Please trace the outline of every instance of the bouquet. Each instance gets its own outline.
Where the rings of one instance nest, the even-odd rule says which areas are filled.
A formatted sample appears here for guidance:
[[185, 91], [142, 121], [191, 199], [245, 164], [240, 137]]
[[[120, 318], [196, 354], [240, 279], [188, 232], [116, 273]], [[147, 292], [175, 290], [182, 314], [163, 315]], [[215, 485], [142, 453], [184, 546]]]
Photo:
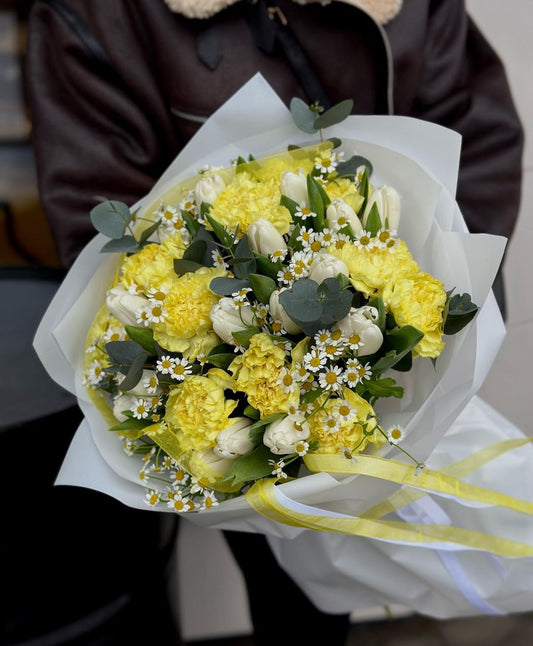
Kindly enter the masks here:
[[[474, 444], [460, 464], [457, 449], [434, 470], [451, 427], [478, 389], [502, 338], [489, 288], [503, 251], [501, 238], [469, 235], [453, 198], [455, 175], [429, 151], [417, 152], [418, 161], [430, 158], [431, 173], [416, 161], [382, 144], [399, 137], [385, 128], [374, 142], [355, 137], [350, 101], [326, 111], [294, 99], [291, 124], [257, 78], [204, 126], [139, 206], [104, 201], [90, 215], [100, 234], [85, 250], [56, 298], [35, 340], [46, 365], [46, 350], [38, 337], [52, 328], [75, 374], [47, 361], [50, 372], [77, 394], [92, 435], [92, 468], [80, 463], [79, 451], [88, 436], [78, 435], [66, 460], [60, 480], [99, 488], [131, 505], [182, 513], [197, 524], [266, 533], [280, 561], [323, 609], [355, 602], [335, 581], [338, 538], [362, 551], [361, 541], [377, 543], [380, 550], [401, 545], [435, 551], [477, 550], [507, 558], [531, 556], [533, 549], [522, 531], [485, 532], [453, 527], [448, 502], [514, 514], [531, 514], [531, 504], [500, 491], [465, 481], [483, 465], [518, 447], [527, 450], [527, 438], [515, 437], [482, 459]], [[224, 127], [212, 138], [212, 127], [248, 102], [259, 102], [274, 114], [273, 127], [256, 136], [254, 119], [248, 136], [235, 141]], [[322, 553], [320, 574], [316, 575], [316, 557], [297, 568], [298, 555]], [[82, 274], [87, 283], [79, 298], [72, 293]], [[206, 153], [205, 142], [218, 142], [220, 147]], [[314, 588], [330, 581], [328, 594]], [[323, 130], [330, 128], [334, 136], [324, 139]], [[421, 500], [435, 505], [431, 514]], [[484, 275], [474, 269], [482, 263]]]

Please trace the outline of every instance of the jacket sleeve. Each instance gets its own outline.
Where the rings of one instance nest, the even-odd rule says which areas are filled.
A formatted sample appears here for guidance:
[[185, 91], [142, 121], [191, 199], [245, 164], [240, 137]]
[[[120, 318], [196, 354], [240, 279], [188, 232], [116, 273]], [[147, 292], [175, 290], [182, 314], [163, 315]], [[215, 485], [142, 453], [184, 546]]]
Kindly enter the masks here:
[[523, 138], [523, 130], [513, 102], [505, 70], [498, 56], [466, 13], [463, 0], [438, 0], [433, 2], [428, 27], [421, 78], [413, 116], [439, 123], [462, 134], [462, 148], [457, 195], [457, 200], [471, 232], [484, 232], [511, 237], [518, 214], [521, 190]]
[[[97, 203], [106, 199], [117, 199], [131, 205], [148, 191], [176, 153], [178, 145], [165, 102], [148, 67], [149, 56], [144, 55], [130, 28], [108, 30], [114, 37], [113, 53], [118, 58], [114, 62], [93, 34], [99, 32], [99, 25], [93, 21], [109, 19], [95, 6], [93, 12], [81, 1], [48, 0], [35, 2], [30, 15], [26, 65], [27, 91], [33, 130], [32, 135], [42, 203], [63, 264], [68, 268], [95, 233], [88, 214]], [[128, 11], [118, 7], [127, 3], [108, 3], [107, 11]], [[126, 17], [116, 16], [116, 27]], [[117, 64], [128, 65], [117, 73]], [[118, 55], [127, 51], [128, 57]]]

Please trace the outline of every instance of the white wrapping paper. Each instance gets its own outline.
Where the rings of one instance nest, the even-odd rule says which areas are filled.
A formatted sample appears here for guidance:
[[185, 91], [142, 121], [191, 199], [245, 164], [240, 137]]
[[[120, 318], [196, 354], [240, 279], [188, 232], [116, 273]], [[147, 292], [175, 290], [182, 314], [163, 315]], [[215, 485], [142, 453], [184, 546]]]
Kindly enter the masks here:
[[[394, 376], [407, 390], [403, 400], [390, 402], [381, 400], [378, 407], [383, 424], [401, 424], [406, 431], [405, 449], [436, 469], [486, 445], [489, 437], [504, 439], [522, 434], [475, 397], [502, 343], [505, 330], [490, 288], [503, 253], [505, 240], [497, 236], [469, 234], [454, 199], [461, 141], [457, 134], [430, 123], [402, 117], [351, 117], [325, 134], [342, 138], [345, 150], [368, 157], [374, 165], [373, 185], [392, 184], [402, 196], [401, 235], [422, 268], [442, 280], [447, 288], [456, 287], [458, 293], [468, 292], [481, 308], [473, 323], [456, 336], [447, 338], [446, 348], [436, 363], [416, 361], [412, 372]], [[518, 591], [533, 587], [530, 569], [519, 570], [522, 559], [491, 570], [484, 565], [485, 554], [465, 552], [453, 576], [436, 549], [397, 545], [380, 541], [307, 530], [275, 523], [253, 511], [243, 496], [201, 513], [185, 515], [190, 521], [208, 527], [266, 533], [279, 561], [319, 607], [331, 612], [350, 612], [354, 609], [393, 601], [421, 612], [440, 617], [482, 612], [522, 610], [533, 606], [521, 598]], [[37, 332], [33, 345], [51, 376], [62, 386], [76, 394], [85, 417], [64, 461], [56, 483], [89, 487], [106, 493], [133, 507], [145, 509], [137, 462], [123, 453], [121, 440], [112, 433], [91, 402], [81, 382], [84, 342], [91, 320], [103, 301], [119, 256], [98, 254], [105, 239], [98, 234], [81, 254], [51, 304]], [[309, 136], [295, 129], [290, 113], [259, 74], [208, 120], [138, 206], [143, 210], [159, 200], [171, 186], [192, 176], [204, 164], [227, 166], [231, 158], [253, 154], [256, 158], [285, 150], [288, 143], [311, 144]], [[320, 472], [278, 486], [279, 491], [293, 500], [337, 513], [356, 515], [397, 491], [398, 485], [359, 476], [339, 477]], [[531, 497], [533, 484], [525, 466], [532, 456], [528, 446], [517, 455], [506, 454], [471, 478], [481, 478], [485, 487], [517, 495], [517, 486]], [[473, 529], [477, 522], [488, 532], [532, 543], [531, 526], [515, 519], [502, 535], [500, 510], [476, 511], [436, 497], [439, 508], [451, 524], [464, 521]], [[473, 580], [480, 599], [492, 599], [483, 610], [483, 602], [456, 592], [462, 575], [464, 591]], [[379, 455], [401, 459], [399, 451], [387, 445]], [[423, 514], [420, 506], [400, 513]]]

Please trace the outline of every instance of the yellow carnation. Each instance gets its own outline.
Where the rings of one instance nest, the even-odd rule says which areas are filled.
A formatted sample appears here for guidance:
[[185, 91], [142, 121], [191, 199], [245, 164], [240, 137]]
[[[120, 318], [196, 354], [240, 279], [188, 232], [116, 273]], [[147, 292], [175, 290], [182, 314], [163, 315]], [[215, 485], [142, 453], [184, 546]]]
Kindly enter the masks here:
[[148, 244], [138, 252], [126, 258], [121, 266], [121, 283], [127, 289], [134, 285], [142, 289], [159, 288], [174, 277], [174, 271], [173, 262], [175, 258], [182, 258], [184, 251], [184, 246], [179, 232], [169, 237], [162, 245], [154, 243]]
[[171, 390], [166, 406], [165, 421], [176, 436], [180, 450], [184, 452], [192, 451], [199, 452], [206, 451], [214, 446], [218, 433], [230, 423], [229, 417], [237, 404], [235, 400], [226, 399], [224, 395], [224, 389], [207, 377], [194, 375], [185, 378], [183, 382]]
[[259, 410], [262, 416], [287, 410], [290, 397], [278, 384], [285, 362], [285, 351], [276, 345], [268, 334], [256, 334], [251, 339], [249, 348], [232, 362], [229, 368], [236, 378], [234, 389], [243, 392], [247, 395], [249, 404]]
[[181, 352], [189, 356], [208, 351], [217, 344], [218, 340], [212, 331], [212, 325], [210, 317], [211, 307], [221, 298], [209, 289], [210, 282], [216, 277], [227, 276], [227, 272], [221, 268], [209, 268], [203, 267], [192, 273], [187, 273], [178, 278], [174, 278], [163, 302], [163, 306], [167, 313], [166, 318], [161, 322], [154, 324], [154, 339], [163, 347], [175, 352]]
[[393, 281], [404, 275], [419, 271], [419, 267], [412, 257], [404, 241], [400, 241], [391, 251], [376, 248], [368, 249], [361, 249], [352, 244], [346, 244], [340, 248], [333, 246], [329, 247], [327, 252], [340, 259], [345, 263], [348, 269], [351, 281], [355, 288], [367, 297], [381, 295], [386, 286]]
[[264, 218], [271, 222], [280, 234], [288, 233], [291, 220], [290, 212], [279, 204], [281, 198], [280, 177], [268, 178], [260, 182], [255, 179], [247, 172], [241, 172], [236, 174], [234, 179], [219, 195], [212, 206], [210, 215], [221, 224], [233, 231], [238, 224], [242, 232], [247, 231], [250, 224], [259, 218]]
[[390, 302], [390, 307], [398, 326], [411, 325], [424, 333], [424, 337], [414, 349], [412, 354], [427, 357], [438, 357], [442, 351], [445, 343], [442, 339], [443, 331], [443, 323], [442, 316], [447, 297], [442, 282], [425, 272], [418, 272], [399, 279], [385, 289], [382, 296], [384, 300]]
[[301, 169], [307, 174], [313, 169], [313, 160], [307, 157], [295, 157], [285, 154], [283, 155], [275, 156], [262, 161], [262, 166], [254, 172], [254, 177], [262, 181], [269, 180], [274, 180], [279, 183], [284, 172], [290, 171], [296, 173]]
[[353, 182], [345, 178], [331, 180], [325, 187], [325, 190], [330, 200], [337, 198], [341, 198], [353, 208], [356, 213], [358, 212], [362, 205], [364, 200], [363, 196], [357, 191]]
[[327, 426], [326, 420], [334, 411], [338, 403], [338, 398], [329, 398], [324, 405], [325, 396], [319, 397], [316, 401], [317, 406], [324, 404], [318, 412], [308, 418], [308, 422], [310, 429], [310, 441], [318, 441], [318, 446], [313, 452], [318, 453], [335, 454], [342, 450], [362, 452], [368, 445], [369, 441], [373, 441], [372, 436], [365, 436], [362, 424], [365, 423], [367, 430], [375, 428], [376, 424], [375, 414], [370, 404], [365, 400], [348, 388], [343, 388], [343, 396], [357, 412], [355, 420], [341, 422], [336, 431], [332, 433]]

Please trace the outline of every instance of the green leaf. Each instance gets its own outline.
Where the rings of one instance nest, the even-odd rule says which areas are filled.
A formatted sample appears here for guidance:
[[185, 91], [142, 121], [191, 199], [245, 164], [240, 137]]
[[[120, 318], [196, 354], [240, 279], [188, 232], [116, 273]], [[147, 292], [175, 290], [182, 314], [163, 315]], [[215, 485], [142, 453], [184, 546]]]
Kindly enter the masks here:
[[248, 404], [244, 409], [243, 411], [243, 415], [247, 417], [255, 420], [259, 420], [260, 418], [260, 413], [257, 409], [252, 406]]
[[404, 389], [396, 384], [395, 380], [391, 378], [383, 378], [385, 379], [369, 380], [365, 380], [364, 385], [366, 389], [373, 397], [377, 398], [390, 397], [401, 398], [403, 397]]
[[411, 326], [405, 326], [389, 331], [385, 335], [382, 348], [386, 355], [382, 357], [373, 365], [375, 374], [381, 373], [393, 367], [402, 359], [420, 342], [424, 335], [422, 332]]
[[189, 213], [185, 210], [181, 210], [181, 214], [184, 221], [188, 230], [192, 237], [196, 236], [197, 232], [199, 231], [201, 227], [199, 223], [191, 217]]
[[234, 274], [237, 278], [246, 279], [250, 273], [256, 272], [256, 264], [254, 255], [249, 246], [248, 236], [245, 234], [239, 241], [234, 252], [236, 259], [245, 259], [247, 262], [242, 262], [234, 267]]
[[120, 383], [119, 387], [124, 393], [132, 389], [138, 384], [142, 377], [144, 365], [148, 354], [143, 350], [142, 354], [137, 355], [126, 374], [125, 379]]
[[141, 430], [153, 424], [153, 420], [145, 419], [143, 420], [141, 419], [130, 418], [120, 423], [108, 428], [109, 431], [118, 431], [137, 430]]
[[285, 195], [282, 195], [280, 201], [280, 205], [288, 209], [292, 218], [294, 218], [296, 212], [299, 207], [298, 203]]
[[269, 258], [260, 254], [254, 253], [254, 255], [256, 262], [256, 267], [257, 273], [267, 276], [273, 279], [273, 280], [277, 279], [277, 274], [280, 269], [280, 263], [271, 261]]
[[100, 251], [102, 253], [112, 253], [119, 252], [123, 253], [134, 252], [139, 251], [140, 248], [138, 243], [134, 237], [129, 235], [118, 238], [109, 240], [106, 244], [104, 244]]
[[326, 140], [330, 142], [331, 142], [333, 146], [333, 148], [337, 148], [342, 145], [342, 140], [336, 137], [331, 137]]
[[250, 288], [250, 281], [236, 278], [216, 277], [210, 283], [209, 288], [213, 293], [224, 296], [228, 296], [245, 288]]
[[314, 229], [317, 231], [322, 231], [325, 223], [325, 205], [321, 188], [314, 178], [309, 173], [307, 176], [307, 187], [311, 211], [313, 211], [316, 215], [313, 219]]
[[238, 344], [239, 345], [248, 349], [251, 338], [260, 332], [260, 330], [258, 327], [250, 327], [243, 330], [232, 332], [232, 335]]
[[366, 167], [368, 176], [372, 176], [371, 175], [373, 171], [373, 167], [370, 161], [363, 157], [358, 155], [354, 155], [349, 159], [343, 162], [340, 162], [337, 167], [336, 170], [339, 176], [346, 177], [344, 176], [352, 177], [356, 177], [357, 170], [361, 165]]
[[93, 225], [99, 232], [110, 238], [115, 239], [121, 238], [124, 234], [126, 228], [132, 217], [129, 207], [125, 203], [117, 201], [105, 201], [92, 209], [90, 213], [90, 218]]
[[238, 458], [234, 463], [224, 478], [225, 481], [229, 481], [233, 485], [237, 485], [242, 483], [251, 482], [269, 475], [272, 473], [273, 467], [269, 464], [269, 460], [279, 460], [281, 456], [273, 455], [265, 445], [261, 443], [258, 447], [249, 453]]
[[173, 264], [175, 273], [179, 276], [183, 275], [187, 273], [193, 273], [205, 265], [203, 265], [197, 262], [191, 260], [179, 259], [174, 259]]
[[252, 290], [258, 301], [265, 304], [269, 304], [270, 297], [273, 291], [277, 290], [277, 284], [272, 278], [263, 275], [251, 273], [248, 277]]
[[158, 220], [155, 222], [143, 231], [140, 236], [139, 241], [141, 244], [145, 243], [148, 239], [159, 227], [161, 223], [161, 220]]
[[314, 402], [323, 392], [324, 391], [320, 388], [316, 388], [318, 389], [308, 391], [301, 396], [300, 399], [301, 403], [308, 404]]
[[333, 106], [317, 118], [313, 124], [315, 129], [323, 129], [339, 123], [343, 121], [351, 114], [353, 107], [353, 100], [347, 99]]
[[465, 327], [474, 317], [478, 311], [478, 307], [473, 303], [469, 294], [465, 293], [460, 295], [453, 296], [449, 301], [447, 315], [444, 324], [443, 330], [445, 335], [452, 335], [457, 333]]
[[227, 232], [225, 228], [212, 217], [208, 214], [206, 217], [214, 232], [218, 239], [222, 244], [225, 248], [230, 249], [233, 245], [233, 239], [231, 235]]
[[126, 325], [125, 328], [130, 339], [136, 343], [152, 355], [157, 355], [157, 350], [154, 342], [153, 331], [151, 328], [142, 328]]
[[139, 355], [146, 356], [146, 353], [140, 344], [130, 340], [131, 341], [113, 341], [106, 343], [105, 348], [107, 353], [113, 362], [122, 365], [131, 365]]
[[381, 220], [378, 208], [374, 201], [370, 210], [366, 223], [365, 228], [371, 236], [376, 236], [377, 232], [382, 228]]
[[210, 363], [219, 368], [226, 370], [235, 358], [235, 353], [215, 353], [213, 354], [209, 354], [207, 358]]
[[294, 96], [290, 103], [290, 109], [294, 122], [299, 129], [309, 134], [315, 134], [318, 130], [314, 125], [316, 118], [316, 114], [310, 110], [309, 106], [302, 100]]
[[203, 261], [204, 257], [207, 247], [207, 242], [202, 239], [195, 239], [189, 246], [184, 253], [182, 258], [183, 260], [192, 261], [203, 266]]
[[387, 314], [386, 310], [385, 305], [381, 297], [376, 297], [369, 300], [368, 305], [375, 308], [378, 312], [378, 319], [376, 323], [383, 334], [385, 332], [386, 324], [386, 318]]

